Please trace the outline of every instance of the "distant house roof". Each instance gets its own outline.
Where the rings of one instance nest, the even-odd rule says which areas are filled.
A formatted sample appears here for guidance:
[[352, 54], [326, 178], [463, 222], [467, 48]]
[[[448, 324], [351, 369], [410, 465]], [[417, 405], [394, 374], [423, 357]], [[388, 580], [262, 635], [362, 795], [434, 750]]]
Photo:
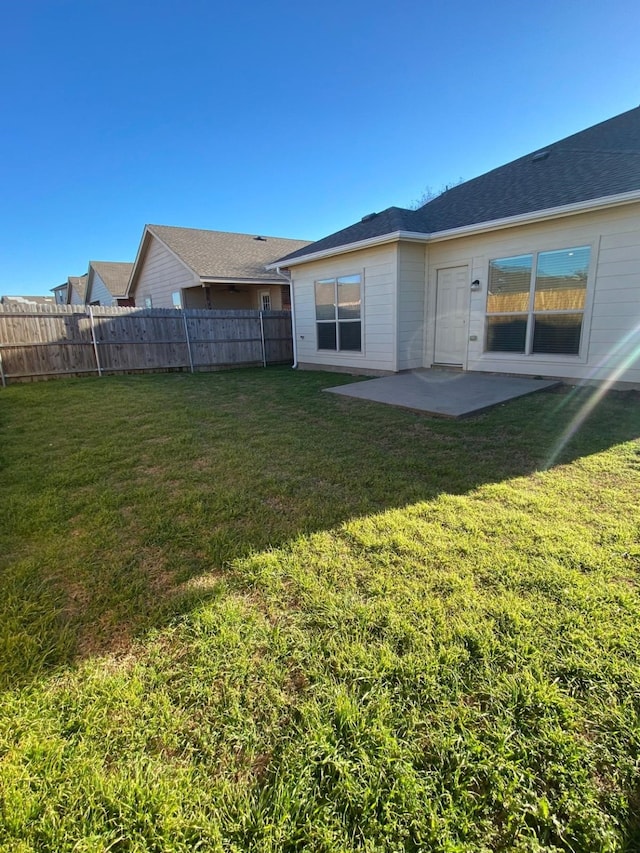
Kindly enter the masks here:
[[100, 277], [113, 297], [124, 297], [126, 294], [130, 276], [133, 268], [133, 263], [125, 262], [90, 261], [89, 270], [93, 269]]
[[0, 304], [15, 305], [40, 305], [55, 304], [55, 298], [48, 296], [2, 296], [0, 299]]
[[67, 296], [68, 303], [71, 301], [71, 295], [72, 289], [77, 294], [81, 302], [85, 301], [87, 283], [89, 275], [85, 274], [79, 277], [71, 276], [68, 277], [69, 288]]
[[274, 274], [265, 270], [265, 266], [284, 254], [288, 254], [307, 246], [309, 242], [285, 238], [158, 225], [148, 225], [146, 230], [159, 239], [201, 279], [270, 282], [274, 282]]
[[548, 145], [473, 179], [451, 188], [416, 210], [393, 207], [367, 217], [362, 221], [282, 257], [278, 262], [286, 266], [286, 261], [400, 231], [429, 234], [503, 219], [640, 190], [640, 106], [559, 141]]
[[66, 290], [69, 286], [68, 281], [63, 283], [52, 288], [51, 289], [52, 292], [54, 292], [65, 289]]

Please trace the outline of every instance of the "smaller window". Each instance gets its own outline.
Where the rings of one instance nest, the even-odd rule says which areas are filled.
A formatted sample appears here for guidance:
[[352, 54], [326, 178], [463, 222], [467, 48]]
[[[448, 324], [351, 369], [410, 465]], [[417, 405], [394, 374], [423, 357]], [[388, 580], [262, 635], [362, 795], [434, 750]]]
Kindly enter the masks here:
[[[182, 309], [182, 303], [181, 292], [177, 291], [172, 293], [172, 297], [173, 307], [177, 309]], [[151, 307], [150, 305], [146, 307]]]
[[271, 311], [271, 294], [268, 292], [262, 292], [261, 295], [261, 311]]
[[361, 276], [356, 274], [332, 279], [319, 280], [315, 282], [315, 296], [317, 345], [319, 350], [332, 350], [358, 352], [362, 352], [362, 317]]
[[145, 308], [152, 308], [152, 297], [150, 296], [145, 296], [144, 299], [144, 304]]

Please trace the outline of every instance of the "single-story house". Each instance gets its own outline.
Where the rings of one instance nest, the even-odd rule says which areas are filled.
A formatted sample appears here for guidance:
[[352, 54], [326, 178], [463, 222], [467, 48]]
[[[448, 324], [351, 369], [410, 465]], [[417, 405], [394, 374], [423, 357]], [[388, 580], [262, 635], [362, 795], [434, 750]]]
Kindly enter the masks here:
[[146, 225], [130, 278], [127, 295], [139, 307], [210, 309], [247, 309], [278, 310], [290, 307], [288, 279], [274, 271], [267, 271], [266, 266], [279, 257], [305, 247], [308, 242], [284, 238], [167, 226]]
[[78, 305], [85, 305], [88, 274], [84, 274], [83, 276], [69, 276], [68, 279], [67, 300], [67, 304]]
[[127, 292], [129, 281], [133, 267], [133, 263], [96, 261], [91, 261], [88, 268], [85, 300], [85, 304], [108, 306], [125, 306], [134, 304], [127, 298]]
[[468, 370], [585, 380], [611, 380], [640, 384], [640, 108], [636, 108], [554, 143], [454, 187], [415, 210], [394, 207], [363, 217], [362, 221], [280, 258], [270, 269], [291, 275], [296, 362], [302, 367], [382, 374], [439, 365]]

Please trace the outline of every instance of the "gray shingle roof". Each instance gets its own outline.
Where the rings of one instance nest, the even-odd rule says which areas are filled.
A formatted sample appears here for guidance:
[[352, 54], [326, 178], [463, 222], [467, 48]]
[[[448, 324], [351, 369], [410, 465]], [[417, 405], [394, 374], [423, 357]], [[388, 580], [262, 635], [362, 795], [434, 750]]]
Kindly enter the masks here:
[[[327, 249], [331, 249], [402, 230], [428, 234], [558, 207], [640, 189], [640, 106], [545, 147], [452, 188], [415, 211], [392, 207], [363, 222], [359, 222], [281, 258], [282, 262]], [[549, 152], [535, 159], [534, 155]]]
[[134, 263], [116, 262], [93, 261], [89, 264], [100, 277], [113, 297], [124, 297], [126, 294], [129, 280]]
[[256, 240], [256, 235], [167, 226], [149, 225], [148, 230], [163, 242], [201, 278], [207, 278], [239, 281], [246, 280], [253, 280], [282, 283], [280, 279], [271, 272], [265, 271], [265, 266], [279, 257], [308, 245], [308, 241], [274, 237], [265, 237]]

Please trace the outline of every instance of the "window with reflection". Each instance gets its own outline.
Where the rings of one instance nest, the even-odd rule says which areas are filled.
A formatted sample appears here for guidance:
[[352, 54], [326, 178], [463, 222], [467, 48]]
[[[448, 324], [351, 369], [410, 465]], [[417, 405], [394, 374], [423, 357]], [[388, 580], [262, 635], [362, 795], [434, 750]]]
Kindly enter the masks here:
[[541, 354], [579, 355], [590, 258], [590, 247], [582, 247], [535, 253], [491, 260], [489, 264], [486, 337], [486, 352], [510, 352], [528, 355]]
[[315, 295], [317, 346], [319, 350], [362, 352], [362, 285], [360, 273], [334, 278], [315, 281]]

